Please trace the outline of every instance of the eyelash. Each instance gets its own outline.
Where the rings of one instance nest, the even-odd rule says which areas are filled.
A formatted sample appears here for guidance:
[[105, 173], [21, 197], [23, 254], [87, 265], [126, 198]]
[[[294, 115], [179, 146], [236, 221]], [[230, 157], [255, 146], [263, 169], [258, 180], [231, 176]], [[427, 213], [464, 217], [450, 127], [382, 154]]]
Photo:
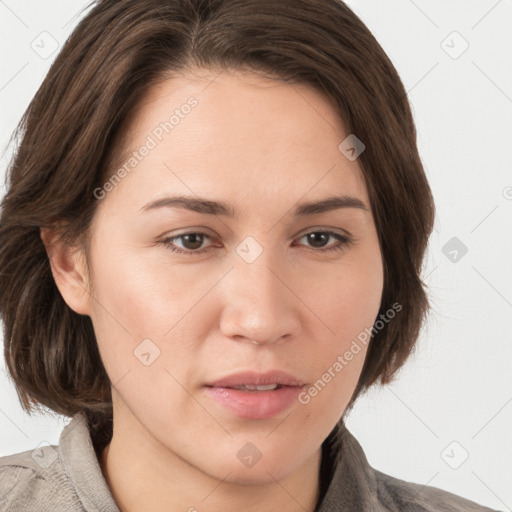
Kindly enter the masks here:
[[[199, 250], [185, 250], [177, 248], [172, 243], [172, 242], [185, 236], [194, 234], [197, 235], [203, 235], [207, 238], [211, 239], [212, 237], [205, 233], [201, 232], [191, 231], [172, 237], [166, 238], [158, 242], [171, 251], [179, 254], [190, 255], [200, 254], [208, 251], [208, 248]], [[332, 247], [323, 248], [317, 249], [313, 248], [313, 251], [318, 252], [339, 251], [344, 249], [352, 244], [352, 240], [350, 237], [331, 231], [315, 230], [303, 234], [298, 238], [302, 238], [312, 233], [332, 235], [335, 238], [341, 243]]]

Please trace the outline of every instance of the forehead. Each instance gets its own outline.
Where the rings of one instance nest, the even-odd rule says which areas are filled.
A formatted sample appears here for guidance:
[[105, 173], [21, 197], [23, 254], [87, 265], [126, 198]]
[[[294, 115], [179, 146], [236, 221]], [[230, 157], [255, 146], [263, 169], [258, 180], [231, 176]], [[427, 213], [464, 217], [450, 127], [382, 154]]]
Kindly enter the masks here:
[[224, 71], [192, 70], [161, 82], [149, 90], [134, 113], [124, 139], [123, 153], [117, 160], [117, 167], [130, 163], [130, 156], [146, 145], [151, 149], [135, 162], [132, 157], [133, 169], [112, 194], [135, 193], [143, 200], [160, 191], [168, 191], [227, 199], [243, 196], [249, 202], [282, 200], [283, 195], [297, 200], [310, 193], [317, 196], [335, 192], [357, 194], [363, 199], [367, 198], [362, 171], [357, 162], [348, 160], [338, 147], [348, 134], [334, 106], [322, 93], [305, 84], [290, 84], [247, 71]]

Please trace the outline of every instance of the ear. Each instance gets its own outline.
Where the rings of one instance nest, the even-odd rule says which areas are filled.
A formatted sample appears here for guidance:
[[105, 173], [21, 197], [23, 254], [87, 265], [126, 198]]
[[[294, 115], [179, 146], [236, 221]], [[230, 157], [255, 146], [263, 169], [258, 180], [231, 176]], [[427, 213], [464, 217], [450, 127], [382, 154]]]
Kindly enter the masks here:
[[64, 300], [71, 309], [79, 314], [86, 315], [90, 315], [91, 307], [90, 284], [85, 260], [85, 256], [80, 248], [69, 246], [60, 240], [59, 233], [56, 229], [46, 228], [40, 228], [40, 235], [46, 249], [50, 263], [53, 277], [58, 288]]

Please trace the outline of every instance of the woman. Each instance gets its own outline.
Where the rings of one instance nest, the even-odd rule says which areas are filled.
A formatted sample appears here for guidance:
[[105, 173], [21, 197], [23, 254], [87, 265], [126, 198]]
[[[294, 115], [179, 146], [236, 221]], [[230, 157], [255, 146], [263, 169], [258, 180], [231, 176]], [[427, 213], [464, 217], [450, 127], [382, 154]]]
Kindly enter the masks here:
[[446, 491], [393, 478], [369, 467], [362, 448], [343, 423], [356, 399], [375, 383], [388, 384], [410, 354], [430, 305], [419, 273], [434, 219], [434, 202], [417, 151], [415, 129], [403, 85], [385, 53], [355, 14], [339, 0], [126, 0], [100, 1], [81, 22], [59, 55], [20, 123], [21, 142], [12, 163], [0, 220], [0, 300], [7, 366], [26, 410], [42, 405], [72, 418], [56, 446], [0, 458], [0, 485], [6, 510], [199, 510], [219, 511], [444, 510], [478, 511], [491, 510]]

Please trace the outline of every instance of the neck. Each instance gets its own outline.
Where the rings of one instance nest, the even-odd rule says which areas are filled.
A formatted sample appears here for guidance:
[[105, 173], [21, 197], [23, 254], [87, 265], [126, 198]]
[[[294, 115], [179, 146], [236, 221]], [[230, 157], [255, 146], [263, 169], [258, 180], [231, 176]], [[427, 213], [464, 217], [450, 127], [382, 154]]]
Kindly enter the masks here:
[[308, 459], [296, 471], [279, 481], [275, 479], [271, 482], [246, 484], [229, 479], [229, 474], [223, 479], [216, 478], [191, 465], [164, 447], [158, 446], [153, 442], [141, 442], [136, 432], [130, 431], [136, 435], [132, 437], [114, 428], [114, 434], [110, 443], [102, 450], [99, 462], [108, 485], [121, 512], [139, 512], [144, 509], [156, 512], [180, 511], [200, 512], [206, 509], [210, 512], [224, 512], [244, 510], [244, 512], [271, 512], [278, 510], [285, 512], [314, 512], [320, 495], [320, 478], [321, 448]]

